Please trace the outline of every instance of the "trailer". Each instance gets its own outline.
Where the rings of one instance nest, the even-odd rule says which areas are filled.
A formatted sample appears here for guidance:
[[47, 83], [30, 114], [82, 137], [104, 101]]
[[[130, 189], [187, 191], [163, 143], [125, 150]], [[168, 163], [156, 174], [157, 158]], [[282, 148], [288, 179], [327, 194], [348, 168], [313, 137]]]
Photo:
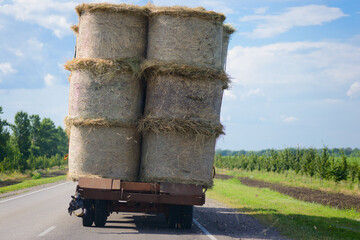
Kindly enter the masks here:
[[[206, 188], [200, 185], [176, 183], [167, 183], [163, 182], [157, 183], [133, 182], [122, 181], [118, 179], [102, 178], [91, 178], [81, 177], [78, 181], [75, 195], [73, 196], [68, 209], [69, 214], [75, 213], [76, 216], [81, 217], [83, 226], [88, 227], [94, 226], [101, 227], [105, 226], [108, 217], [111, 213], [128, 212], [155, 213], [160, 213], [164, 214], [169, 227], [189, 229], [192, 225], [193, 215], [193, 205], [202, 206], [205, 202], [205, 196]], [[76, 214], [77, 210], [82, 212]]]

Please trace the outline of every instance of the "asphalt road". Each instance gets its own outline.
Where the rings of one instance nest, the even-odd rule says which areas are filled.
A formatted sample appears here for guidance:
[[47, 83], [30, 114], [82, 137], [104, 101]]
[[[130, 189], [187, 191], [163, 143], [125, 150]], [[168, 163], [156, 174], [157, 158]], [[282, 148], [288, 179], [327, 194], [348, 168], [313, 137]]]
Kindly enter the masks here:
[[61, 182], [50, 186], [37, 188], [32, 191], [9, 197], [0, 199], [0, 239], [6, 240], [27, 239], [84, 239], [88, 240], [109, 239], [145, 240], [178, 239], [218, 240], [239, 239], [284, 239], [273, 229], [264, 227], [260, 223], [250, 216], [239, 213], [232, 209], [227, 208], [223, 205], [208, 198], [207, 203], [201, 207], [196, 207], [194, 211], [194, 221], [192, 229], [188, 230], [169, 229], [166, 224], [163, 215], [155, 215], [135, 213], [125, 213], [113, 214], [109, 217], [105, 227], [101, 228], [91, 227], [82, 227], [81, 219], [74, 216], [69, 216], [67, 212], [68, 204], [75, 190], [76, 184], [72, 182]]

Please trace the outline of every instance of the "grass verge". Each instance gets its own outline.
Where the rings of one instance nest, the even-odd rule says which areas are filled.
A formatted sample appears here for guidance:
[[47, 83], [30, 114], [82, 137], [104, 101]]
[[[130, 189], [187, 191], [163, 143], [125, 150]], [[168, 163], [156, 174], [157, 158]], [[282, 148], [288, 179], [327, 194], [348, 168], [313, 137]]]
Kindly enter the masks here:
[[57, 181], [64, 180], [66, 179], [66, 175], [64, 175], [60, 176], [47, 178], [36, 179], [26, 180], [20, 183], [0, 188], [0, 194], [9, 192], [23, 189], [33, 187], [39, 185], [56, 182]]
[[259, 171], [258, 170], [252, 171], [246, 171], [239, 169], [233, 170], [217, 169], [217, 173], [229, 175], [239, 177], [247, 177], [268, 182], [277, 183], [289, 186], [298, 187], [303, 187], [331, 192], [336, 193], [341, 193], [360, 196], [360, 184], [345, 182], [341, 182], [337, 184], [333, 181], [321, 180], [317, 178], [311, 178], [308, 176], [297, 174], [293, 171], [289, 171], [285, 173], [279, 173]]
[[241, 212], [252, 215], [264, 224], [275, 227], [282, 234], [287, 237], [294, 239], [360, 239], [360, 213], [353, 210], [341, 210], [318, 204], [303, 202], [267, 189], [262, 189], [244, 186], [240, 181], [234, 178], [229, 180], [215, 180], [214, 187], [207, 192], [207, 196], [211, 198], [225, 203]]

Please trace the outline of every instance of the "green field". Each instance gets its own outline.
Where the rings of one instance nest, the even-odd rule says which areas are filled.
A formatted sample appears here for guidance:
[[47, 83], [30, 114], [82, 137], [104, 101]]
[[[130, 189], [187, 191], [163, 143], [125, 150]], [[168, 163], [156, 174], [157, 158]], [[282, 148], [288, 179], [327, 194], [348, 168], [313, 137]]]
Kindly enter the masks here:
[[221, 180], [215, 179], [214, 187], [207, 192], [207, 196], [213, 199], [223, 202], [236, 209], [241, 213], [250, 214], [265, 224], [276, 228], [284, 236], [294, 239], [360, 239], [360, 213], [353, 210], [341, 210], [319, 204], [303, 202], [267, 189], [261, 189], [242, 185], [240, 181], [235, 178], [228, 180]]
[[293, 171], [286, 171], [285, 173], [281, 173], [261, 171], [256, 170], [252, 171], [247, 171], [239, 169], [228, 170], [222, 169], [217, 169], [217, 174], [225, 174], [234, 176], [239, 177], [247, 177], [268, 182], [278, 183], [289, 186], [304, 187], [336, 193], [341, 193], [353, 195], [360, 195], [360, 183], [353, 183], [350, 181], [344, 181], [337, 183], [331, 180], [323, 180], [314, 177], [312, 178], [306, 175], [297, 174]]

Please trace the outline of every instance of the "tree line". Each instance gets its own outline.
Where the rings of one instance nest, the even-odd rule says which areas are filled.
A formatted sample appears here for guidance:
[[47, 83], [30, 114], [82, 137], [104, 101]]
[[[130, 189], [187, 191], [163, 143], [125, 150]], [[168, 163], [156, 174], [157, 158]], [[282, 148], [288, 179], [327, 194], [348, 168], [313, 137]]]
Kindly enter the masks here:
[[320, 178], [322, 180], [332, 180], [337, 183], [348, 180], [353, 183], [357, 182], [360, 183], [360, 163], [355, 161], [349, 162], [347, 157], [344, 151], [340, 150], [340, 156], [334, 156], [328, 148], [324, 147], [321, 151], [313, 148], [305, 149], [292, 149], [288, 148], [283, 150], [269, 150], [261, 155], [253, 153], [230, 155], [224, 156], [218, 153], [215, 158], [215, 166], [220, 168], [235, 169], [241, 169], [249, 171], [254, 171], [254, 170], [271, 172], [282, 173], [291, 170], [298, 174], [304, 174], [310, 176], [311, 178], [316, 177]]
[[7, 172], [19, 171], [23, 172], [28, 169], [43, 169], [58, 165], [64, 164], [64, 156], [68, 151], [68, 139], [66, 133], [60, 126], [56, 127], [53, 121], [49, 118], [45, 118], [41, 119], [39, 115], [30, 115], [26, 112], [20, 111], [16, 113], [13, 124], [11, 124], [5, 120], [1, 119], [1, 114], [3, 114], [3, 110], [0, 105], [0, 172], [9, 171]]

